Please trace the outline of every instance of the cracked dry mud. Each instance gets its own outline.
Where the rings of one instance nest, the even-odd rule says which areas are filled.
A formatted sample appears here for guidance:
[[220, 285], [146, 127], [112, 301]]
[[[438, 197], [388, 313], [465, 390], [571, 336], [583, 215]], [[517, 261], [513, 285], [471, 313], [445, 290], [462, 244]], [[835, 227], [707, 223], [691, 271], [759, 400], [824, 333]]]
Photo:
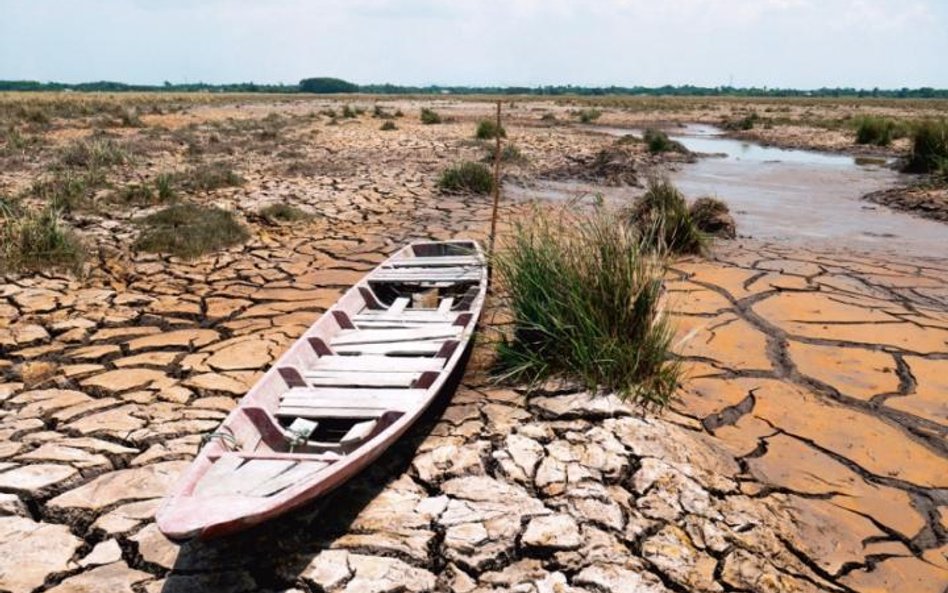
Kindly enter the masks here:
[[[675, 261], [668, 278], [670, 310], [674, 310], [689, 375], [671, 408], [646, 415], [610, 398], [596, 398], [556, 384], [532, 392], [495, 386], [483, 376], [486, 345], [477, 350], [458, 388], [366, 473], [312, 507], [226, 540], [175, 546], [159, 535], [152, 518], [160, 498], [196, 451], [202, 434], [214, 428], [266, 366], [358, 277], [412, 238], [483, 237], [489, 214], [485, 198], [435, 196], [429, 178], [394, 158], [359, 177], [332, 179], [317, 192], [288, 194], [280, 184], [246, 191], [257, 202], [279, 193], [326, 215], [303, 226], [267, 228], [246, 245], [191, 263], [145, 255], [104, 259], [85, 281], [45, 274], [11, 280], [0, 289], [3, 382], [0, 399], [0, 591], [124, 591], [487, 592], [562, 593], [794, 591], [943, 593], [948, 582], [948, 261], [804, 251], [750, 242], [719, 245], [713, 259]], [[502, 320], [487, 312], [485, 328]]]

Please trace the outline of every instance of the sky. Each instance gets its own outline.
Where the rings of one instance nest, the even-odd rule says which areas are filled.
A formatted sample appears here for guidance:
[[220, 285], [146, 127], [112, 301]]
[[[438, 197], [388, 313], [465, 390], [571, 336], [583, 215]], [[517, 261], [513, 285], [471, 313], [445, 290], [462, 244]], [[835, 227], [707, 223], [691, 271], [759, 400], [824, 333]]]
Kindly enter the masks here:
[[928, 86], [948, 89], [948, 0], [0, 0], [0, 79], [75, 82], [107, 80], [144, 84], [207, 82], [295, 83], [310, 76], [334, 76], [362, 84], [387, 82], [408, 85], [646, 85], [680, 84], [810, 88], [826, 87], [891, 88]]

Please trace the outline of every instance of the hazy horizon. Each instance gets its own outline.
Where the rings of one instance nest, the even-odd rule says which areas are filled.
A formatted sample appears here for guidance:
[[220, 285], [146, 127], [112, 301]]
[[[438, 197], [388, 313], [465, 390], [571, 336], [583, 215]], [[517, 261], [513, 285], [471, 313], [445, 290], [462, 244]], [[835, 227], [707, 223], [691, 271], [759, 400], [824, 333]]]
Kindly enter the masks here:
[[419, 86], [536, 86], [540, 85], [625, 86], [697, 85], [812, 89], [822, 87], [889, 88], [948, 87], [948, 69], [941, 63], [948, 50], [948, 3], [929, 0], [671, 0], [660, 4], [643, 0], [603, 0], [584, 3], [573, 0], [402, 0], [327, 0], [318, 4], [301, 0], [69, 0], [0, 0], [0, 79], [52, 81], [70, 83], [110, 80], [134, 84], [255, 82], [292, 84], [311, 76], [334, 76], [362, 84], [385, 83]]

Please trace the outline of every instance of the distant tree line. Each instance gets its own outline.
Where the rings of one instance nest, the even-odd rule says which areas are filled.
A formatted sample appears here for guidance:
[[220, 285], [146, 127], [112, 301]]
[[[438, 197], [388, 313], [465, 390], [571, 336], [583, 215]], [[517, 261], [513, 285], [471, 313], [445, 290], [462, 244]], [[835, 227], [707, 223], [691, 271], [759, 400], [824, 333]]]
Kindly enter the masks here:
[[408, 86], [388, 84], [376, 84], [360, 85], [336, 78], [318, 77], [302, 79], [298, 84], [259, 84], [251, 82], [227, 84], [188, 83], [178, 84], [167, 82], [161, 85], [137, 85], [106, 81], [72, 84], [30, 81], [0, 81], [0, 91], [58, 91], [105, 92], [215, 92], [272, 93], [310, 93], [329, 94], [340, 93], [437, 95], [441, 94], [524, 95], [547, 96], [573, 95], [584, 96], [683, 96], [710, 97], [723, 96], [746, 97], [851, 97], [892, 98], [948, 98], [948, 89], [936, 89], [932, 87], [891, 89], [859, 89], [850, 87], [809, 89], [722, 86], [708, 87], [689, 85], [651, 87], [639, 86], [626, 87], [622, 86], [590, 87], [569, 85], [525, 86]]

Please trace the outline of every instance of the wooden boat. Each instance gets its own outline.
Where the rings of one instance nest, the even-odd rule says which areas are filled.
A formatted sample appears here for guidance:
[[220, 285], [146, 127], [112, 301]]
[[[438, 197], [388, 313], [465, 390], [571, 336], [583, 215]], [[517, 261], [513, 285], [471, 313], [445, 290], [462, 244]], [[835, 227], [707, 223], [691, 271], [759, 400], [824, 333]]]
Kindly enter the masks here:
[[199, 454], [164, 501], [156, 516], [159, 529], [171, 540], [205, 539], [237, 531], [267, 520], [325, 494], [354, 476], [396, 441], [434, 400], [466, 350], [483, 306], [487, 287], [487, 267], [480, 246], [473, 241], [415, 242], [398, 251], [349, 290], [280, 357], [206, 441]]

